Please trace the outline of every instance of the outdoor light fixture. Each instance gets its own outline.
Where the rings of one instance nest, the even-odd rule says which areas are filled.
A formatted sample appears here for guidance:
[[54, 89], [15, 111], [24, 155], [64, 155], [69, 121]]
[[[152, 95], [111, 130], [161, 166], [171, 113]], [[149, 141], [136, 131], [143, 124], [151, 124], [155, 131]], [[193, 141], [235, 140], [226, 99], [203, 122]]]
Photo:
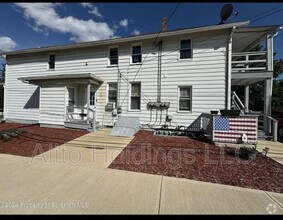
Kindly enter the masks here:
[[270, 149], [271, 148], [266, 147], [262, 150], [262, 154], [265, 156], [266, 156], [268, 152]]

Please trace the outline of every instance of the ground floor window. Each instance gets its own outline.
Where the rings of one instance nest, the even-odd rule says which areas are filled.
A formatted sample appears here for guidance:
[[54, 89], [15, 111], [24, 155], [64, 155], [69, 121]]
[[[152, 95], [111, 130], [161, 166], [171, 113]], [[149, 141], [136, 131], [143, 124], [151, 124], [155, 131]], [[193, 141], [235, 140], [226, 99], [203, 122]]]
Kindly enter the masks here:
[[179, 104], [179, 111], [191, 111], [192, 107], [192, 87], [190, 86], [181, 86], [177, 89], [179, 89], [179, 98], [178, 96]]
[[115, 103], [117, 103], [117, 83], [108, 83], [108, 102]]
[[140, 110], [141, 108], [140, 109], [141, 95], [141, 83], [139, 82], [134, 82], [132, 83], [131, 84], [131, 110]]
[[91, 106], [95, 106], [95, 91], [90, 91], [90, 104]]

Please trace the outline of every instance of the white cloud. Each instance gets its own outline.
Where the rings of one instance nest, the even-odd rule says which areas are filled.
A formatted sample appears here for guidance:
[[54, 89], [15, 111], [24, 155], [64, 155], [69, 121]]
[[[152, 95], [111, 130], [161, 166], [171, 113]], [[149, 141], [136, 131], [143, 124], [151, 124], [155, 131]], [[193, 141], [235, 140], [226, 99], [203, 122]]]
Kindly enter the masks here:
[[83, 7], [87, 8], [91, 8], [92, 6], [92, 4], [90, 3], [80, 3]]
[[97, 7], [90, 3], [80, 3], [82, 7], [83, 6], [84, 8], [88, 8], [91, 10], [88, 10], [88, 13], [93, 14], [98, 17], [101, 18], [103, 17], [98, 10], [98, 7]]
[[4, 51], [9, 51], [15, 48], [17, 45], [11, 38], [4, 36], [0, 36], [0, 51], [6, 52]]
[[124, 19], [119, 22], [120, 26], [127, 28], [128, 24], [128, 20], [126, 19]]
[[32, 21], [34, 26], [33, 30], [37, 31], [42, 32], [42, 30], [51, 30], [55, 32], [71, 34], [72, 36], [70, 40], [77, 42], [97, 40], [110, 38], [114, 37], [114, 30], [110, 28], [108, 24], [104, 22], [96, 22], [92, 20], [83, 20], [76, 18], [72, 16], [62, 17], [54, 10], [58, 4], [52, 3], [15, 3], [15, 5], [23, 9], [24, 15], [27, 20]]
[[134, 35], [139, 35], [140, 33], [140, 31], [135, 29], [132, 33]]

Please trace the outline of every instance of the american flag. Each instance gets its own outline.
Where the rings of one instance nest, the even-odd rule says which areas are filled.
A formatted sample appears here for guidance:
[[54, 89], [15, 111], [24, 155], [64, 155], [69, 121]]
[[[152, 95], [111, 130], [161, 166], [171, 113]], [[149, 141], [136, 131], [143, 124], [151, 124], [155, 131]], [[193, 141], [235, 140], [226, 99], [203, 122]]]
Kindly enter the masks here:
[[255, 116], [239, 116], [235, 117], [227, 116], [214, 116], [213, 119], [214, 120], [213, 127], [213, 140], [219, 142], [235, 143], [239, 143], [243, 134], [247, 134], [247, 143], [254, 144], [256, 144], [257, 140], [257, 117]]

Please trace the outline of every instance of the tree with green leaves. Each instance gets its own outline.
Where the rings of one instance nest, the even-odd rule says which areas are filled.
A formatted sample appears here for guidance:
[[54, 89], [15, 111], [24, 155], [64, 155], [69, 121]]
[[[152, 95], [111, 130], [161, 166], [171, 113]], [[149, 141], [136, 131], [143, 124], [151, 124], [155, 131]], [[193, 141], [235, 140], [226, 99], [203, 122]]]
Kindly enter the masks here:
[[2, 64], [2, 69], [0, 71], [0, 82], [5, 82], [5, 64]]

